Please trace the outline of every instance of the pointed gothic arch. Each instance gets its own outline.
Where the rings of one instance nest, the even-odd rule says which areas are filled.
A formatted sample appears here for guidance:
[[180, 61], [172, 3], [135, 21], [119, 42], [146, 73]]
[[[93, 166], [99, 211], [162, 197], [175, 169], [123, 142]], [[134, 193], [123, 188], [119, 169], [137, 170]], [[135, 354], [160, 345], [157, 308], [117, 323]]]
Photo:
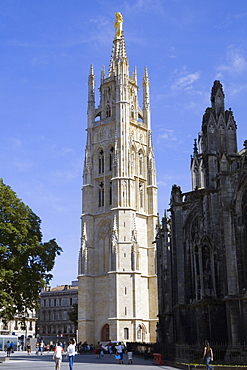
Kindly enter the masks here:
[[95, 253], [97, 253], [98, 258], [97, 259], [98, 263], [97, 266], [97, 270], [100, 274], [104, 274], [111, 270], [111, 232], [112, 228], [111, 226], [112, 224], [110, 219], [107, 218], [102, 220], [101, 221], [97, 226], [95, 235], [97, 235], [97, 237], [95, 241], [96, 248]]
[[98, 170], [99, 174], [105, 173], [104, 172], [104, 153], [103, 149], [99, 149], [101, 150], [98, 150]]
[[114, 148], [112, 145], [109, 149], [109, 171], [112, 171], [114, 159]]
[[102, 328], [101, 333], [101, 341], [104, 342], [108, 342], [110, 339], [110, 328], [109, 324], [105, 324]]

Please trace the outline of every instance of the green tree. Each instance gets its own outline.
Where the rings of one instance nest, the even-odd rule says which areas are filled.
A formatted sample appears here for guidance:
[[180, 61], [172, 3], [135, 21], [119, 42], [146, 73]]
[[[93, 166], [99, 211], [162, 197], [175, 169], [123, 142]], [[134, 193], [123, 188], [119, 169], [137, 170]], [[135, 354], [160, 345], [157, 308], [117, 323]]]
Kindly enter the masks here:
[[72, 305], [73, 309], [72, 308], [69, 312], [68, 310], [68, 314], [69, 320], [73, 323], [74, 323], [76, 329], [77, 329], [78, 323], [78, 305], [79, 304], [75, 303]]
[[22, 320], [25, 321], [25, 315], [29, 309], [37, 309], [39, 305], [39, 294], [41, 290], [50, 280], [52, 276], [49, 272], [53, 269], [55, 262], [55, 257], [61, 254], [62, 250], [57, 244], [55, 238], [42, 244], [41, 221], [37, 215], [17, 197], [15, 192], [0, 179], [0, 316], [5, 321], [11, 321], [17, 312], [24, 314]]

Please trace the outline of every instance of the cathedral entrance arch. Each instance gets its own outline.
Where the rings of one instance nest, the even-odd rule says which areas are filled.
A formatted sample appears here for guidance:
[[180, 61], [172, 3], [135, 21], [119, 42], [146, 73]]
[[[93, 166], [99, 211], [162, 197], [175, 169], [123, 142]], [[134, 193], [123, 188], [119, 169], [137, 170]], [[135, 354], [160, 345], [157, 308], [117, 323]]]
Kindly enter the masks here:
[[105, 324], [102, 329], [101, 334], [101, 341], [106, 342], [104, 341], [109, 341], [110, 337], [110, 329], [109, 324]]

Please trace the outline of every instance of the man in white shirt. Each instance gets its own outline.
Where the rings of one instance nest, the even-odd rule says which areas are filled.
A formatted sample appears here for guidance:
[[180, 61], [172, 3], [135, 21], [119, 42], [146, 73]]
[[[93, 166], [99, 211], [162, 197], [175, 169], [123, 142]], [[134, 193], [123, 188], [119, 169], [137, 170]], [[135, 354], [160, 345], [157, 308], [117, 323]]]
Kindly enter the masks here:
[[73, 366], [75, 354], [76, 353], [75, 348], [75, 343], [74, 339], [71, 339], [69, 342], [69, 346], [67, 348], [67, 356], [69, 359], [69, 369], [72, 370], [73, 370]]

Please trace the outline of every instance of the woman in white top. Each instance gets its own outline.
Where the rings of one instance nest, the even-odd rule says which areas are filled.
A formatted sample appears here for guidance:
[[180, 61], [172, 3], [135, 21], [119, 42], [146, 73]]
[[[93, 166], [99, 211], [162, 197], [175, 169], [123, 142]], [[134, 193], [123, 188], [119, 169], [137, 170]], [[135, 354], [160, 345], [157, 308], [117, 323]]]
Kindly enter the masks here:
[[53, 359], [55, 359], [55, 368], [56, 370], [60, 370], [61, 366], [62, 359], [62, 355], [63, 349], [61, 343], [58, 343], [55, 348], [54, 350]]
[[124, 347], [121, 343], [120, 341], [116, 347], [115, 346], [116, 352], [116, 354], [118, 358], [119, 362], [119, 364], [123, 364], [123, 353]]
[[69, 346], [67, 348], [67, 356], [69, 359], [69, 369], [72, 370], [73, 370], [73, 366], [75, 354], [76, 353], [75, 348], [75, 343], [74, 339], [71, 339], [69, 342]]

